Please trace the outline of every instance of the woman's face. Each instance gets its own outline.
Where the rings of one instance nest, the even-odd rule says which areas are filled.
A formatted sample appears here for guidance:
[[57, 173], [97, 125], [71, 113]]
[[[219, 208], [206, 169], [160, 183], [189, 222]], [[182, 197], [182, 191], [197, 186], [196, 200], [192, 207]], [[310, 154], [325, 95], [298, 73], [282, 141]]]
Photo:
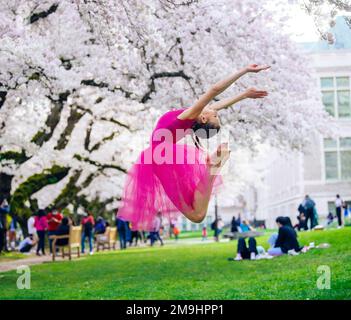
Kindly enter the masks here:
[[218, 112], [214, 110], [209, 107], [206, 107], [202, 112], [200, 116], [200, 121], [205, 124], [205, 123], [209, 123], [213, 125], [214, 127], [219, 128], [221, 127], [220, 121], [218, 116]]

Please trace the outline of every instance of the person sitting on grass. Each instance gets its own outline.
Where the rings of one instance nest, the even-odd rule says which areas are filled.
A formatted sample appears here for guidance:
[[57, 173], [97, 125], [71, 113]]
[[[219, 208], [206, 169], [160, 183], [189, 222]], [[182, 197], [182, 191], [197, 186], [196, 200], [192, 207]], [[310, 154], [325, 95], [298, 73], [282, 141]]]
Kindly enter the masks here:
[[250, 223], [246, 220], [243, 220], [240, 224], [238, 230], [240, 232], [244, 232], [255, 231], [255, 229], [251, 227]]
[[297, 240], [297, 235], [295, 231], [291, 226], [291, 222], [290, 218], [281, 216], [276, 218], [276, 222], [279, 228], [278, 234], [273, 234], [268, 241], [271, 246], [272, 247], [268, 250], [268, 254], [272, 256], [279, 256], [288, 253], [292, 255], [297, 255], [301, 251], [306, 249], [300, 246]]
[[297, 229], [298, 231], [302, 230], [306, 230], [308, 229], [305, 215], [302, 211], [297, 218], [298, 219], [298, 223], [294, 226], [294, 229]]
[[327, 217], [327, 225], [329, 225], [333, 223], [334, 219], [334, 216], [330, 211]]
[[[239, 261], [245, 259], [255, 260], [258, 253], [257, 249], [257, 245], [256, 241], [254, 237], [249, 237], [248, 242], [248, 248], [246, 242], [246, 241], [244, 237], [242, 237], [238, 239], [237, 250], [237, 255], [234, 259], [232, 258], [227, 259], [233, 261], [231, 260]], [[256, 230], [251, 226], [247, 220], [243, 220], [238, 229], [240, 233], [252, 231]]]
[[31, 234], [21, 242], [20, 243], [18, 248], [21, 253], [29, 253], [34, 246], [35, 246], [37, 242], [33, 235]]

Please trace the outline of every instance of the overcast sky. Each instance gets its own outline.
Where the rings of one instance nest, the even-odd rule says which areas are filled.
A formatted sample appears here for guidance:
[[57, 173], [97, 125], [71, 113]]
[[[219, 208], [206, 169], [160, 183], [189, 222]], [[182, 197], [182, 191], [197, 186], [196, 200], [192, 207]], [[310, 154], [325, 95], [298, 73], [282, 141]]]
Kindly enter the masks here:
[[315, 27], [312, 17], [308, 15], [301, 9], [296, 6], [291, 6], [292, 13], [294, 14], [294, 18], [289, 22], [289, 26], [293, 35], [293, 39], [300, 42], [304, 42], [317, 41], [319, 40], [319, 35]]

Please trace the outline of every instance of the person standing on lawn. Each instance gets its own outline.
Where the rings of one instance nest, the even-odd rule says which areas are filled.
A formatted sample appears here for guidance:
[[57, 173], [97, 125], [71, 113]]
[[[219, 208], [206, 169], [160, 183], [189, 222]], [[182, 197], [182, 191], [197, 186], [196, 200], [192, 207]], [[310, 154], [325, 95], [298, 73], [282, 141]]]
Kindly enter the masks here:
[[138, 244], [138, 240], [142, 241], [142, 238], [140, 232], [136, 230], [137, 231], [133, 231], [132, 227], [131, 230], [131, 246], [133, 243], [135, 239], [135, 246], [139, 245]]
[[17, 225], [17, 221], [15, 217], [13, 215], [10, 219], [9, 226], [9, 243], [11, 250], [11, 251], [15, 250], [16, 244], [16, 237]]
[[310, 229], [313, 229], [314, 225], [314, 212], [315, 202], [311, 199], [309, 195], [306, 195], [304, 200], [303, 203], [303, 207], [305, 208], [306, 224], [308, 227], [308, 222], [310, 219]]
[[202, 241], [208, 240], [207, 239], [207, 229], [205, 225], [202, 229]]
[[232, 233], [240, 231], [238, 230], [238, 226], [241, 224], [237, 222], [239, 221], [237, 221], [235, 216], [232, 217], [231, 226], [231, 231]]
[[50, 238], [51, 235], [55, 235], [56, 232], [63, 218], [63, 216], [59, 211], [54, 208], [51, 212], [49, 212], [47, 216], [48, 222], [48, 230], [49, 244], [50, 254], [52, 254], [52, 244], [53, 240], [51, 239]]
[[211, 226], [211, 229], [214, 230], [214, 238], [217, 243], [219, 240], [219, 236], [222, 232], [224, 225], [224, 224], [221, 218], [220, 217], [214, 221]]
[[116, 216], [116, 224], [118, 232], [120, 245], [120, 249], [122, 250], [127, 248], [127, 234], [128, 222], [125, 221], [121, 219]]
[[151, 246], [153, 246], [156, 241], [159, 240], [162, 246], [164, 245], [163, 241], [160, 235], [160, 231], [162, 224], [161, 218], [161, 214], [159, 211], [158, 213], [154, 219], [154, 227], [153, 231], [150, 232], [150, 236]]
[[175, 224], [173, 227], [173, 233], [175, 237], [176, 242], [179, 238], [180, 230]]
[[95, 223], [94, 218], [92, 212], [89, 211], [87, 215], [85, 212], [84, 218], [82, 220], [82, 227], [83, 229], [81, 245], [82, 247], [82, 251], [83, 255], [85, 251], [85, 242], [86, 238], [88, 238], [89, 246], [89, 252], [91, 256], [93, 253], [93, 230]]
[[36, 211], [35, 213], [33, 213], [31, 217], [27, 220], [27, 227], [28, 233], [29, 235], [33, 235], [34, 238], [37, 242], [38, 238], [37, 231], [35, 227], [35, 216], [37, 215]]
[[0, 207], [0, 253], [3, 251], [8, 251], [7, 244], [7, 236], [6, 238], [7, 230], [7, 214], [9, 213], [10, 209], [8, 203], [6, 199], [4, 199], [1, 204]]
[[336, 214], [338, 221], [338, 228], [341, 228], [343, 224], [342, 214], [342, 210], [343, 202], [339, 194], [336, 195], [335, 204], [336, 210]]
[[46, 214], [47, 213], [43, 210], [38, 210], [38, 212], [34, 219], [35, 219], [35, 221], [34, 226], [37, 232], [38, 238], [38, 242], [36, 254], [40, 257], [40, 250], [42, 253], [42, 255], [45, 255], [45, 240], [46, 232], [48, 228], [48, 222]]
[[0, 210], [0, 254], [2, 253], [4, 244], [5, 236], [6, 236], [5, 233], [5, 227], [2, 216], [3, 216], [3, 212], [1, 211], [1, 207]]

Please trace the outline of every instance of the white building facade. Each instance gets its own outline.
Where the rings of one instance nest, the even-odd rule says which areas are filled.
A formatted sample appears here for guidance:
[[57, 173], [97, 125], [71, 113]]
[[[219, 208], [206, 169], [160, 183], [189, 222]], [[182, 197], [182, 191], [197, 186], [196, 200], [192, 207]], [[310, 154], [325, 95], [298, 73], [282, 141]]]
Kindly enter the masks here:
[[325, 109], [336, 119], [342, 135], [337, 140], [325, 139], [321, 136], [311, 137], [311, 146], [306, 154], [294, 153], [284, 156], [273, 150], [263, 182], [264, 187], [258, 189], [258, 208], [256, 214], [256, 219], [266, 219], [268, 226], [273, 227], [276, 216], [282, 215], [291, 217], [295, 222], [297, 214], [297, 208], [307, 193], [316, 203], [316, 207], [321, 221], [330, 212], [335, 213], [334, 201], [336, 194], [340, 194], [341, 198], [351, 205], [351, 103], [350, 99], [351, 85], [351, 31], [346, 24], [343, 19], [338, 19], [337, 24], [331, 31], [335, 38], [335, 42], [332, 46], [324, 42], [303, 44], [305, 49], [316, 71]]

